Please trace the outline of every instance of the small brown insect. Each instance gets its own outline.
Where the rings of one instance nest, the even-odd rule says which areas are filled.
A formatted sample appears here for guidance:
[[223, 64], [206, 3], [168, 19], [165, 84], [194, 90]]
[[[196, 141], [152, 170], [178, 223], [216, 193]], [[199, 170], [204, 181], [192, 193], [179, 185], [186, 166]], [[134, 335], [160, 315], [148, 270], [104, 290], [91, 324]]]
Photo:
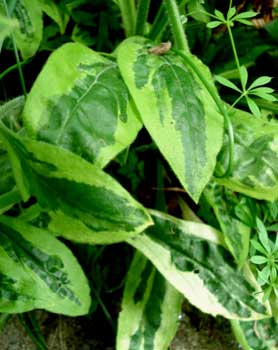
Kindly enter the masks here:
[[152, 54], [158, 55], [162, 55], [169, 51], [170, 50], [172, 45], [170, 41], [168, 41], [163, 43], [162, 43], [157, 46], [154, 47], [149, 49], [148, 52]]

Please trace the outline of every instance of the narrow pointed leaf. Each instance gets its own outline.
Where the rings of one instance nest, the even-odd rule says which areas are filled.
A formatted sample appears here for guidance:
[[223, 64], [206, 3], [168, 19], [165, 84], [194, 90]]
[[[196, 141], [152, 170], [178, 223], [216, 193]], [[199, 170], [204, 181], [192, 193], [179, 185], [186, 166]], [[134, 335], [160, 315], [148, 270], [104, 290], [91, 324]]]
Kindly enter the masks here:
[[256, 255], [258, 256], [252, 256], [250, 259], [251, 262], [255, 264], [263, 264], [267, 262], [267, 258], [262, 256]]
[[212, 29], [217, 27], [223, 24], [221, 21], [212, 21], [208, 23], [207, 24], [206, 26], [208, 26], [206, 27]]
[[43, 141], [58, 145], [102, 167], [104, 166], [120, 152], [132, 143], [142, 125], [127, 89], [121, 77], [116, 63], [106, 58], [79, 43], [70, 43], [64, 45], [52, 54], [36, 80], [27, 99], [23, 113], [24, 123], [31, 136]]
[[249, 86], [249, 88], [250, 90], [255, 88], [256, 87], [267, 84], [272, 80], [272, 77], [266, 76], [262, 76], [258, 78]]
[[244, 86], [245, 88], [248, 80], [248, 72], [245, 66], [241, 66], [240, 69], [240, 76], [243, 87]]
[[62, 7], [61, 7], [52, 0], [41, 0], [41, 5], [43, 12], [44, 12], [58, 24], [60, 31], [61, 34], [64, 34], [67, 24], [69, 20], [69, 16], [67, 12], [62, 10]]
[[118, 322], [117, 350], [142, 350], [146, 349], [151, 350], [167, 350], [171, 341], [175, 334], [178, 326], [178, 317], [181, 311], [182, 295], [162, 276], [145, 256], [137, 252], [131, 264], [127, 277], [120, 314]]
[[228, 12], [227, 15], [228, 19], [231, 19], [236, 13], [236, 7], [234, 6], [235, 7], [231, 7]]
[[266, 250], [267, 252], [271, 252], [271, 249], [269, 240], [267, 232], [265, 227], [262, 221], [257, 217], [256, 220], [257, 227], [258, 229], [258, 233], [259, 239], [261, 243]]
[[232, 320], [231, 322], [232, 328], [237, 339], [243, 348], [245, 350], [276, 350], [278, 347], [278, 326], [274, 319], [275, 318], [267, 318], [267, 319], [255, 321], [248, 321], [248, 322]]
[[81, 315], [88, 313], [90, 304], [90, 294], [87, 280], [82, 270], [77, 261], [68, 248], [45, 230], [39, 229], [18, 219], [4, 216], [0, 216], [0, 312], [16, 313], [28, 311], [37, 308], [42, 308], [52, 312], [73, 316]]
[[261, 114], [260, 110], [258, 106], [255, 101], [250, 98], [246, 96], [246, 101], [250, 110], [254, 115], [255, 117], [259, 118]]
[[216, 81], [222, 85], [226, 86], [226, 87], [230, 88], [239, 92], [241, 92], [241, 90], [233, 83], [229, 80], [221, 76], [217, 75], [214, 77]]
[[225, 248], [223, 238], [220, 232], [207, 225], [181, 220], [159, 212], [151, 211], [152, 217], [155, 224], [142, 234], [126, 241], [145, 254], [170, 283], [177, 289], [194, 305], [204, 312], [214, 315], [221, 315], [227, 318], [236, 319], [259, 319], [268, 316], [268, 310], [253, 294], [258, 286], [247, 280], [242, 272], [238, 270], [231, 256]]
[[[223, 119], [210, 95], [192, 70], [185, 66], [181, 58], [171, 52], [161, 55], [151, 54], [149, 50], [154, 44], [144, 38], [134, 37], [126, 40], [118, 47], [117, 56], [121, 73], [133, 97], [145, 126], [161, 152], [168, 162], [179, 180], [192, 198], [197, 202], [204, 187], [211, 177], [215, 164], [215, 158], [222, 144], [223, 130]], [[193, 56], [188, 56], [207, 79], [212, 88], [217, 93], [210, 75], [206, 67]]]
[[258, 13], [253, 11], [248, 11], [241, 13], [237, 15], [234, 19], [243, 19], [255, 17]]
[[[20, 172], [19, 176], [26, 185], [27, 193], [36, 197], [41, 207], [53, 212], [53, 216], [57, 219], [58, 223], [52, 223], [51, 228], [55, 233], [78, 242], [99, 243], [109, 243], [122, 240], [142, 231], [153, 222], [144, 207], [134, 200], [127, 191], [122, 188], [119, 183], [105, 173], [98, 167], [69, 152], [55, 146], [34, 140], [19, 138], [9, 132], [2, 130], [6, 138], [9, 148], [13, 150], [13, 155], [17, 160], [17, 167], [15, 171]], [[63, 218], [62, 227], [59, 226], [61, 216]]]
[[[230, 118], [234, 129], [235, 139], [235, 147], [233, 169], [231, 176], [221, 179], [216, 179], [217, 182], [224, 185], [234, 191], [243, 193], [254, 198], [273, 201], [278, 199], [278, 152], [277, 148], [278, 138], [278, 125], [271, 123], [264, 119], [258, 119], [248, 113], [234, 108], [230, 115]], [[227, 138], [225, 138], [223, 147], [218, 158], [218, 166], [221, 171], [227, 168], [228, 148]]]
[[234, 19], [234, 20], [239, 22], [245, 25], [252, 26], [254, 26], [253, 22], [245, 19]]
[[206, 198], [212, 207], [224, 235], [225, 241], [230, 251], [240, 268], [243, 266], [246, 260], [248, 253], [249, 248], [250, 228], [246, 225], [229, 214], [228, 205], [225, 199], [226, 195], [225, 188], [215, 183], [211, 183], [205, 188], [204, 194]]

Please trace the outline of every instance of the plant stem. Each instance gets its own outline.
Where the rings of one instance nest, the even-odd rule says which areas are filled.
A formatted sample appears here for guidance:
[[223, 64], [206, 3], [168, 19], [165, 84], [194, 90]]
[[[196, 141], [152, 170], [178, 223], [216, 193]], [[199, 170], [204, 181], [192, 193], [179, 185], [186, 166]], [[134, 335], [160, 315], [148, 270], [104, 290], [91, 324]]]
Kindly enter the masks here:
[[241, 83], [242, 87], [242, 90], [245, 91], [245, 88], [243, 84], [241, 79], [240, 68], [240, 64], [234, 40], [231, 28], [229, 21], [226, 22], [228, 23], [226, 23], [229, 36], [229, 37], [231, 44], [235, 60], [236, 64], [238, 70]]
[[181, 20], [179, 10], [177, 5], [176, 0], [164, 0], [165, 5], [168, 13], [169, 22], [171, 26], [176, 46], [177, 49], [183, 51], [187, 53], [190, 53], [187, 40]]
[[138, 5], [137, 12], [137, 17], [136, 21], [135, 34], [138, 35], [144, 35], [145, 31], [145, 27], [147, 22], [150, 4], [150, 0], [140, 0]]
[[[11, 33], [12, 42], [13, 44], [13, 48], [17, 64], [17, 68], [19, 73], [20, 79], [21, 84], [23, 92], [25, 99], [27, 98], [27, 92], [25, 84], [25, 82], [19, 56], [16, 44], [15, 38], [13, 33]], [[3, 4], [6, 12], [7, 17], [10, 18], [9, 10], [7, 5], [6, 0], [3, 0]]]
[[234, 157], [234, 138], [233, 127], [227, 112], [222, 102], [215, 91], [212, 88], [206, 79], [195, 64], [191, 60], [189, 57], [182, 52], [174, 49], [172, 49], [175, 53], [179, 55], [186, 63], [186, 64], [190, 66], [195, 73], [203, 84], [215, 102], [220, 112], [224, 116], [225, 126], [228, 134], [229, 140], [229, 156], [228, 165], [226, 171], [221, 175], [215, 177], [221, 178], [229, 176], [231, 174], [233, 165]]
[[135, 30], [136, 14], [136, 10], [134, 0], [119, 0], [118, 2], [120, 9], [123, 23], [126, 36], [129, 37], [133, 35], [134, 35]]
[[[17, 63], [9, 67], [1, 73], [0, 74], [0, 80], [1, 80], [9, 73], [15, 69], [18, 68], [18, 64]], [[31, 60], [32, 59], [28, 59], [19, 63], [22, 67], [23, 66], [30, 62]]]

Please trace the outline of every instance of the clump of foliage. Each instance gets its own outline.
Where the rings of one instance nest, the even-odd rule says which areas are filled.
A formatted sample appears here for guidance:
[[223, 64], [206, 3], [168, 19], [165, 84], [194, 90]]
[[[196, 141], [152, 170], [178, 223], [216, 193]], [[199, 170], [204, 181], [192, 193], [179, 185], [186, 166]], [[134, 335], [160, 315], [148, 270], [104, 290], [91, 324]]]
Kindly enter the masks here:
[[[277, 348], [278, 247], [277, 230], [278, 204], [278, 136], [276, 87], [277, 83], [260, 60], [272, 62], [277, 58], [277, 9], [268, 5], [267, 11], [258, 13], [252, 4], [231, 3], [223, 7], [215, 1], [181, 0], [165, 0], [158, 5], [149, 0], [81, 1], [24, 0], [10, 1], [2, 0], [0, 7], [0, 40], [2, 55], [7, 54], [6, 67], [1, 74], [2, 103], [0, 107], [0, 162], [2, 170], [0, 184], [0, 311], [3, 315], [28, 312], [40, 308], [56, 313], [72, 316], [92, 314], [100, 304], [113, 329], [113, 320], [101, 298], [102, 291], [110, 293], [124, 288], [117, 328], [116, 345], [117, 350], [167, 349], [176, 332], [183, 297], [204, 312], [230, 319], [235, 335], [244, 349], [272, 350]], [[102, 260], [106, 245], [125, 242], [125, 256], [121, 255], [114, 268], [119, 276], [112, 288], [103, 276], [112, 276], [108, 258]], [[23, 96], [9, 91], [8, 80], [15, 72], [19, 73]], [[39, 332], [32, 335], [38, 347], [44, 349], [46, 345]], [[32, 326], [35, 321], [28, 313], [23, 322]], [[32, 66], [40, 72], [33, 81], [30, 71]], [[256, 28], [258, 19], [262, 19], [265, 30]], [[116, 244], [111, 250], [115, 259], [117, 248]], [[14, 53], [16, 65], [9, 64]]]

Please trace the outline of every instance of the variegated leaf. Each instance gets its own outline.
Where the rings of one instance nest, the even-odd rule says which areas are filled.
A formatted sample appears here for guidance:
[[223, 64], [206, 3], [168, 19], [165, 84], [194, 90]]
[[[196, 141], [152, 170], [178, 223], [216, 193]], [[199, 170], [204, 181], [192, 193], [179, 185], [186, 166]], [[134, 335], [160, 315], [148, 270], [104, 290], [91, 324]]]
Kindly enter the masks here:
[[117, 350], [167, 350], [170, 343], [176, 332], [178, 325], [178, 317], [181, 311], [182, 295], [162, 276], [145, 256], [137, 251], [131, 264], [127, 277], [122, 304], [122, 310], [119, 317], [118, 323], [117, 346]]
[[[223, 121], [213, 100], [196, 75], [177, 55], [171, 52], [161, 55], [151, 53], [150, 49], [153, 45], [149, 40], [139, 37], [134, 37], [126, 40], [120, 45], [117, 51], [117, 56], [120, 70], [139, 111], [144, 124], [151, 136], [170, 165], [177, 177], [193, 199], [197, 202], [202, 191], [209, 180], [214, 170], [217, 155], [222, 145], [223, 133]], [[209, 71], [198, 59], [191, 55], [187, 58], [192, 60], [206, 78], [211, 87], [215, 90]]]
[[[278, 124], [274, 122], [270, 122], [262, 118], [261, 119], [255, 118], [250, 114], [241, 110], [233, 109], [230, 116], [233, 125], [235, 137], [235, 147], [233, 169], [231, 176], [225, 178], [217, 179], [217, 182], [227, 187], [233, 191], [236, 191], [258, 199], [263, 199], [272, 201], [278, 199]], [[223, 147], [219, 156], [218, 166], [223, 170], [226, 166], [228, 155], [228, 143], [226, 138]]]
[[213, 209], [218, 221], [224, 236], [225, 241], [228, 247], [239, 267], [243, 266], [246, 260], [248, 253], [249, 248], [250, 228], [229, 213], [229, 202], [226, 196], [228, 190], [224, 187], [212, 181], [206, 188], [204, 192], [205, 197]]
[[[50, 144], [25, 138], [20, 138], [5, 129], [0, 127], [0, 131], [6, 140], [6, 144], [12, 163], [17, 185], [26, 201], [31, 194], [36, 197], [41, 207], [53, 212], [54, 219], [50, 226], [55, 233], [67, 238], [78, 242], [95, 243], [110, 243], [123, 240], [142, 231], [152, 223], [150, 216], [144, 207], [133, 199], [128, 192], [121, 187], [119, 183], [105, 173], [98, 167], [86, 161], [74, 154]], [[62, 227], [58, 225], [63, 220]]]
[[[42, 39], [43, 25], [41, 5], [39, 0], [16, 0], [12, 2], [13, 7], [10, 14], [12, 18], [18, 21], [19, 25], [14, 31], [15, 38], [17, 46], [19, 49], [24, 60], [31, 57], [35, 54], [39, 47]], [[0, 13], [5, 14], [5, 10], [0, 4]]]
[[214, 315], [221, 315], [227, 318], [246, 320], [258, 319], [268, 317], [270, 309], [261, 303], [254, 295], [257, 287], [254, 282], [244, 277], [243, 273], [238, 271], [229, 252], [223, 246], [225, 244], [221, 233], [207, 225], [181, 220], [159, 212], [151, 211], [152, 217], [155, 225], [147, 229], [145, 233], [127, 241], [149, 258], [156, 267], [172, 285], [176, 287], [190, 302], [204, 312]]
[[23, 114], [25, 125], [30, 135], [40, 140], [61, 146], [102, 167], [104, 166], [120, 152], [132, 143], [142, 125], [128, 91], [121, 77], [116, 63], [112, 60], [106, 58], [79, 43], [70, 43], [64, 45], [52, 54], [36, 80], [27, 99]]
[[244, 350], [278, 350], [278, 327], [277, 322], [275, 322], [274, 318], [268, 318], [266, 319], [246, 322], [233, 320], [231, 322], [232, 328], [237, 339], [240, 344]]
[[4, 216], [0, 216], [0, 312], [15, 313], [28, 311], [37, 308], [42, 308], [52, 312], [60, 313], [72, 316], [82, 315], [88, 313], [90, 304], [90, 293], [87, 280], [82, 270], [77, 261], [68, 248], [45, 230], [39, 229], [18, 219]]

